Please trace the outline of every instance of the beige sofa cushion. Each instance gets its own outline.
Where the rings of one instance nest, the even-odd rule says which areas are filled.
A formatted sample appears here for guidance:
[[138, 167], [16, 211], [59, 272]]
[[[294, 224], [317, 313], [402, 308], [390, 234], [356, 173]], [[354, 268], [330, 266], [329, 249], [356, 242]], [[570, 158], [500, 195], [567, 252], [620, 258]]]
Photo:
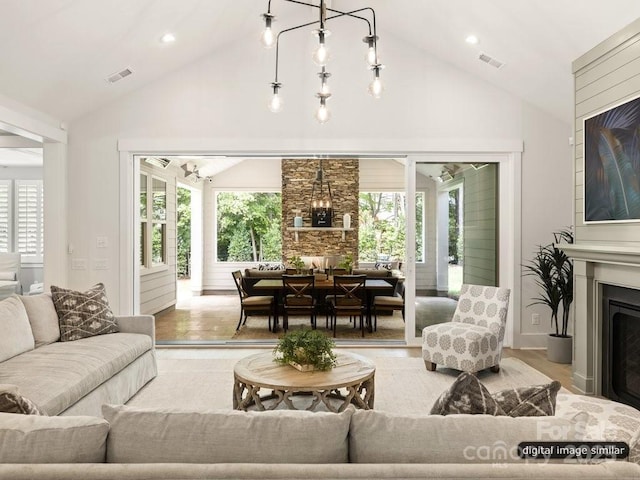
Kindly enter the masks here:
[[104, 462], [106, 449], [106, 443], [109, 426], [105, 420], [95, 417], [53, 417], [0, 413], [0, 463], [83, 463]]
[[24, 306], [17, 296], [13, 295], [10, 297], [0, 301], [0, 333], [0, 362], [4, 361], [22, 353], [33, 350], [35, 345], [31, 327]]
[[19, 297], [25, 307], [32, 330], [35, 343], [35, 348], [58, 341], [60, 338], [60, 330], [58, 317], [51, 297], [48, 293], [29, 296], [21, 296]]
[[352, 417], [349, 449], [351, 463], [479, 463], [523, 463], [517, 454], [518, 443], [525, 441], [570, 441], [579, 439], [585, 427], [583, 422], [588, 418], [572, 420], [554, 417], [516, 417], [481, 415], [400, 415], [374, 411], [357, 410]]
[[348, 463], [348, 438], [352, 407], [339, 414], [323, 412], [292, 411], [284, 410], [261, 412], [219, 411], [190, 412], [175, 410], [156, 410], [122, 406], [104, 405], [103, 416], [111, 425], [107, 448], [107, 462], [112, 463], [286, 463]]
[[49, 415], [57, 415], [65, 410], [126, 367], [136, 359], [152, 348], [152, 339], [146, 335], [123, 333], [118, 333], [91, 337], [71, 342], [56, 342], [25, 353], [0, 363], [0, 378], [4, 382], [17, 385], [22, 395], [34, 402], [43, 413]]

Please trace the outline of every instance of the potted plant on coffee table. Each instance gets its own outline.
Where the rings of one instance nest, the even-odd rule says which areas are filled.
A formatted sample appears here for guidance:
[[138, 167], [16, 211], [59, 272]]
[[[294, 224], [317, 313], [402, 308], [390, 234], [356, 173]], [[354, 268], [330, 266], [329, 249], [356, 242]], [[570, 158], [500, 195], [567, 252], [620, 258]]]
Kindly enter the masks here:
[[[524, 266], [527, 275], [536, 277], [535, 281], [541, 290], [541, 296], [535, 298], [531, 305], [537, 304], [546, 305], [551, 311], [551, 322], [555, 329], [555, 333], [549, 334], [547, 345], [547, 356], [549, 360], [558, 363], [572, 363], [572, 338], [567, 332], [569, 320], [570, 308], [573, 301], [573, 262], [559, 246], [559, 242], [573, 243], [573, 233], [568, 228], [554, 233], [554, 242], [544, 246], [539, 246], [538, 250], [532, 260]], [[561, 313], [561, 322], [558, 318]]]
[[277, 345], [274, 349], [274, 361], [283, 364], [288, 364], [301, 371], [328, 370], [335, 366], [336, 356], [333, 350], [335, 343], [332, 338], [317, 330], [302, 329], [289, 332], [280, 338]]

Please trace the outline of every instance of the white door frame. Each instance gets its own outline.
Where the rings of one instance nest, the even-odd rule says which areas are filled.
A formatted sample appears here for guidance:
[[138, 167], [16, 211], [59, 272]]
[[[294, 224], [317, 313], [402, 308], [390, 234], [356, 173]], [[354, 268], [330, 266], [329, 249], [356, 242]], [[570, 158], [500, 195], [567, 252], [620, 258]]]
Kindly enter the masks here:
[[[521, 212], [521, 157], [524, 143], [520, 140], [497, 140], [481, 141], [473, 139], [424, 140], [420, 139], [355, 139], [351, 140], [325, 139], [122, 139], [117, 143], [120, 154], [120, 310], [125, 313], [139, 313], [139, 284], [135, 280], [140, 275], [136, 252], [139, 240], [135, 234], [139, 213], [134, 207], [139, 166], [133, 160], [134, 155], [194, 155], [263, 156], [296, 155], [311, 157], [323, 155], [340, 156], [384, 156], [406, 158], [405, 175], [408, 204], [407, 245], [415, 245], [415, 165], [417, 161], [444, 163], [452, 161], [458, 156], [468, 159], [472, 156], [482, 163], [482, 156], [498, 156], [500, 165], [500, 194], [499, 271], [500, 285], [511, 288], [512, 294], [504, 346], [514, 345], [514, 336], [520, 334], [520, 326], [514, 324], [514, 312], [520, 312]], [[415, 250], [407, 248], [406, 282], [406, 317], [405, 338], [407, 345], [419, 345], [421, 340], [414, 335], [415, 325]]]

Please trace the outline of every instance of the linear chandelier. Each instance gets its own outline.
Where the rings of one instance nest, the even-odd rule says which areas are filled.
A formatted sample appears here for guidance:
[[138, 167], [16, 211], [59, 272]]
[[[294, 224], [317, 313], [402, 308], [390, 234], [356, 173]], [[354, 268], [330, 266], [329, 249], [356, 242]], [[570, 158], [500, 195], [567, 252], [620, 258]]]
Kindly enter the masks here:
[[[327, 7], [325, 0], [320, 0], [320, 4], [316, 5], [296, 0], [283, 0], [291, 3], [319, 9], [319, 20], [313, 21], [281, 30], [276, 36], [271, 27], [276, 18], [271, 12], [271, 0], [269, 0], [267, 13], [262, 14], [265, 28], [261, 36], [261, 40], [264, 47], [269, 48], [275, 46], [275, 77], [271, 85], [273, 93], [269, 103], [269, 108], [274, 114], [282, 110], [283, 102], [280, 91], [282, 87], [278, 77], [278, 68], [280, 39], [283, 34], [306, 27], [317, 25], [319, 27], [311, 32], [318, 38], [318, 47], [314, 50], [312, 58], [315, 64], [322, 68], [318, 75], [320, 82], [320, 91], [315, 95], [319, 100], [320, 104], [316, 112], [315, 117], [321, 124], [327, 122], [332, 117], [326, 101], [332, 96], [327, 79], [332, 75], [325, 69], [330, 59], [330, 53], [326, 41], [331, 32], [326, 28], [326, 23], [331, 20], [344, 17], [365, 22], [368, 28], [368, 34], [362, 39], [367, 45], [366, 61], [373, 74], [373, 78], [368, 88], [369, 93], [376, 99], [380, 97], [384, 89], [380, 76], [380, 71], [385, 67], [379, 61], [377, 49], [378, 38], [376, 28], [376, 18], [374, 8], [367, 7], [347, 12], [340, 11]], [[363, 16], [361, 12], [370, 13], [372, 17], [371, 21]]]

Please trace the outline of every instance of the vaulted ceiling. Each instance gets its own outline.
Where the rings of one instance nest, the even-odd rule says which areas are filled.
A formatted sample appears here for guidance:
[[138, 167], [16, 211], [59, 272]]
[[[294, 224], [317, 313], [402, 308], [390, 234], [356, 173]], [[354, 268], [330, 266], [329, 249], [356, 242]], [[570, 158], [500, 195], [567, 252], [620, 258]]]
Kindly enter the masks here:
[[[203, 57], [214, 54], [233, 42], [253, 42], [259, 49], [258, 38], [262, 28], [260, 14], [266, 11], [268, 0], [0, 0], [0, 95], [62, 120], [69, 121]], [[571, 61], [640, 16], [640, 0], [376, 0], [332, 0], [332, 8], [349, 10], [371, 5], [376, 10], [379, 36], [392, 35], [419, 49], [516, 95], [569, 123], [572, 119], [572, 86]], [[275, 23], [275, 30], [286, 25], [285, 16], [300, 7], [273, 0], [272, 11], [283, 18], [282, 24]], [[111, 85], [104, 78], [128, 67], [134, 72], [130, 79]], [[481, 51], [505, 63], [504, 67], [497, 70], [477, 60]], [[171, 44], [163, 44], [158, 40], [166, 32], [173, 32], [177, 40]], [[474, 47], [464, 42], [471, 32], [479, 37], [480, 43]]]

